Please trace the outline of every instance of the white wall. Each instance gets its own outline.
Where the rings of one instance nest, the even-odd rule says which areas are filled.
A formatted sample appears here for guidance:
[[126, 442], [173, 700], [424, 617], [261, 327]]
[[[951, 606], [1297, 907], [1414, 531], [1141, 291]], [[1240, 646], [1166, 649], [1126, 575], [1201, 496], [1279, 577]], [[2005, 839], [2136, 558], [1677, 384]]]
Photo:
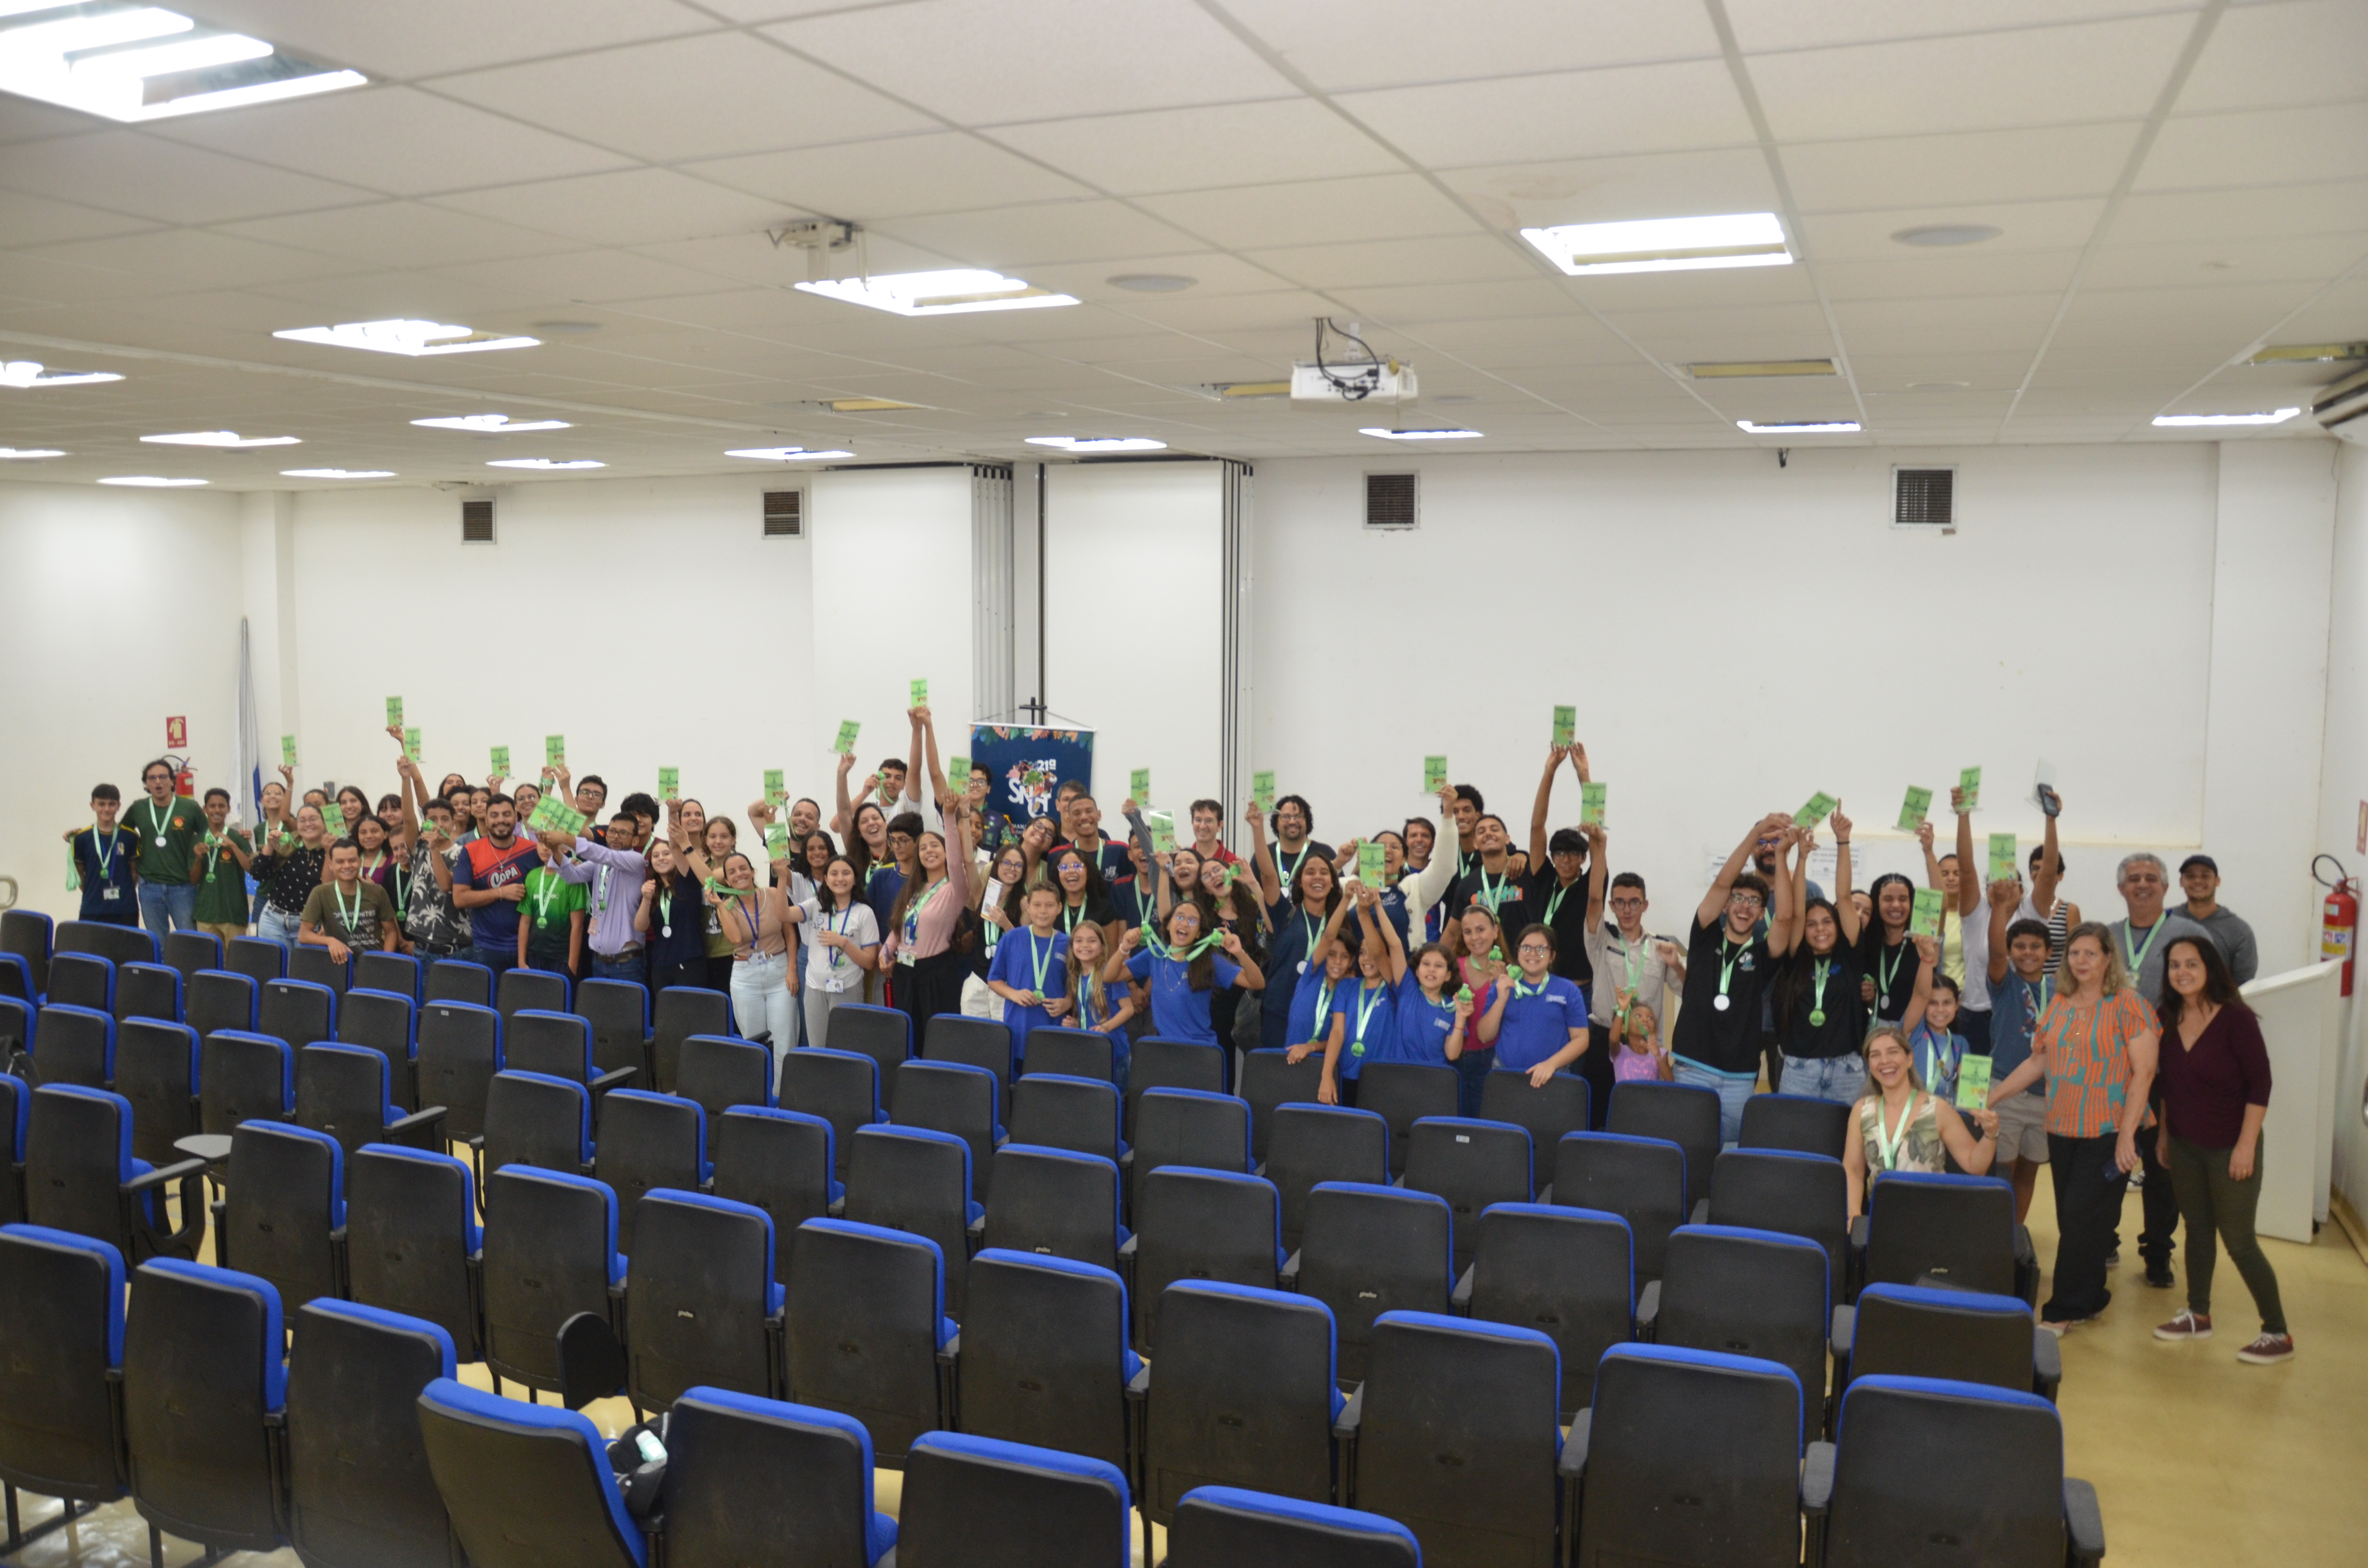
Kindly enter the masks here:
[[1116, 813], [1134, 768], [1149, 767], [1153, 804], [1181, 814], [1196, 796], [1222, 796], [1223, 695], [1219, 673], [1224, 596], [1222, 465], [1213, 461], [1067, 464], [1047, 467], [1043, 532], [1044, 699], [1056, 712], [1097, 731], [1095, 790], [1108, 825], [1121, 832]]
[[[2348, 445], [2340, 450], [2324, 734], [2317, 850], [2334, 856], [2351, 876], [2361, 877], [2368, 858], [2359, 848], [2362, 811], [2368, 811], [2368, 449]], [[2358, 1211], [2368, 1212], [2368, 1128], [2362, 1120], [2363, 1084], [2368, 1082], [2368, 1041], [2362, 1039], [2363, 1012], [2355, 978], [2355, 995], [2344, 1003], [2335, 1098], [2335, 1184]]]
[[238, 496], [227, 493], [137, 490], [0, 483], [0, 872], [18, 879], [20, 905], [70, 919], [79, 910], [79, 895], [65, 892], [63, 830], [89, 823], [89, 790], [100, 780], [116, 784], [129, 803], [139, 797], [142, 764], [163, 752], [167, 716], [187, 716], [200, 788], [223, 782], [231, 745], [242, 572]]

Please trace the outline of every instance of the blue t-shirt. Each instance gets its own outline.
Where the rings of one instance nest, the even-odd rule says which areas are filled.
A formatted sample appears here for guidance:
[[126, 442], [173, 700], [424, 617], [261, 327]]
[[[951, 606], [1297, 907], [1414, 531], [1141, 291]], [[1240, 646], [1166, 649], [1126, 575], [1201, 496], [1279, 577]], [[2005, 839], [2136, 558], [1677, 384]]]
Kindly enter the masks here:
[[1395, 1051], [1395, 987], [1384, 981], [1368, 989], [1360, 979], [1343, 983], [1336, 992], [1336, 1004], [1346, 1017], [1344, 1045], [1338, 1071], [1339, 1076], [1352, 1080], [1358, 1078], [1365, 1062], [1392, 1060]]
[[1289, 1044], [1294, 1046], [1314, 1041], [1319, 1043], [1329, 1035], [1331, 1017], [1338, 1015], [1346, 1005], [1347, 993], [1358, 983], [1353, 978], [1333, 984], [1326, 994], [1327, 976], [1324, 966], [1315, 966], [1296, 976], [1290, 1006]]
[[73, 854], [82, 885], [80, 915], [82, 919], [120, 924], [137, 924], [140, 917], [134, 870], [139, 853], [137, 834], [119, 826], [108, 835], [99, 835], [94, 826], [77, 834], [73, 841]]
[[[1068, 937], [1058, 932], [1040, 938], [1031, 928], [1023, 928], [1001, 937], [986, 978], [1018, 990], [1061, 996], [1070, 988], [1066, 961]], [[1004, 1017], [1011, 1035], [1015, 1056], [1024, 1056], [1027, 1035], [1035, 1028], [1054, 1026], [1058, 1021], [1040, 1006], [1021, 1006], [1005, 1000]]]
[[[1992, 1083], [1998, 1083], [2030, 1059], [2035, 1025], [2055, 993], [2052, 979], [2044, 975], [2039, 982], [2029, 982], [2010, 967], [2005, 979], [1991, 986], [1990, 1046]], [[2025, 1091], [2034, 1095], [2044, 1095], [2047, 1083], [2044, 1074]]]
[[1959, 1066], [1968, 1049], [1966, 1037], [1952, 1033], [1944, 1039], [1931, 1025], [1919, 1022], [1911, 1039], [1913, 1068], [1928, 1093], [1945, 1101], [1954, 1102]]
[[1409, 956], [1409, 961], [1414, 951], [1424, 944], [1410, 937], [1410, 922], [1406, 901], [1406, 894], [1402, 886], [1392, 886], [1380, 893], [1377, 903], [1380, 909], [1395, 927], [1401, 944]]
[[1584, 1031], [1587, 1026], [1587, 1004], [1582, 988], [1562, 976], [1550, 975], [1535, 992], [1517, 974], [1501, 1018], [1496, 1048], [1497, 1068], [1526, 1072], [1567, 1047], [1572, 1028]]
[[1128, 960], [1127, 971], [1136, 978], [1150, 982], [1153, 1034], [1165, 1038], [1214, 1044], [1217, 1039], [1211, 1018], [1211, 1000], [1217, 991], [1232, 988], [1241, 973], [1239, 967], [1221, 953], [1213, 955], [1214, 983], [1211, 991], [1192, 991], [1188, 981], [1189, 963], [1140, 949]]
[[[1274, 933], [1268, 946], [1267, 971], [1269, 979], [1266, 1006], [1269, 1014], [1295, 1009], [1296, 991], [1280, 983], [1286, 974], [1296, 980], [1313, 945], [1319, 939], [1327, 917], [1324, 913], [1305, 911], [1288, 897], [1268, 905], [1268, 917]], [[1290, 1043], [1303, 1043], [1304, 1037], [1294, 1034]]]
[[1452, 990], [1436, 1004], [1425, 997], [1417, 976], [1410, 970], [1399, 983], [1395, 1006], [1395, 1053], [1387, 1059], [1426, 1065], [1452, 1065], [1444, 1049], [1454, 1029], [1454, 1006]]
[[[466, 846], [451, 869], [453, 887], [487, 891], [523, 881], [529, 872], [541, 867], [541, 858], [533, 839], [515, 835], [506, 849], [483, 837]], [[467, 910], [472, 942], [477, 946], [507, 952], [515, 950], [521, 903], [500, 900]]]
[[905, 878], [891, 859], [873, 863], [867, 873], [860, 897], [873, 910], [878, 929], [884, 937], [892, 928], [894, 905], [903, 890]]

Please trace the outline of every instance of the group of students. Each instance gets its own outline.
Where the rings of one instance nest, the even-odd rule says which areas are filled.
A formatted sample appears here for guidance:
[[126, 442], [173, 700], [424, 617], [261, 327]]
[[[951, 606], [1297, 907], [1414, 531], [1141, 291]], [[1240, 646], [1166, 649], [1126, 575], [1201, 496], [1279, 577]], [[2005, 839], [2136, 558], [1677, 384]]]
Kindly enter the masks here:
[[[1716, 1094], [1726, 1143], [1759, 1085], [1853, 1107], [1844, 1153], [1853, 1215], [1883, 1171], [2000, 1171], [2026, 1213], [2041, 1165], [2051, 1169], [2061, 1240], [2042, 1324], [2058, 1334], [2103, 1312], [2125, 1187], [2143, 1183], [2147, 1281], [2166, 1287], [2178, 1221], [2187, 1221], [2189, 1306], [2157, 1333], [2183, 1341], [2208, 1336], [2215, 1232], [2226, 1243], [2264, 1319], [2243, 1360], [2273, 1365], [2293, 1355], [2273, 1275], [2252, 1233], [2270, 1068], [2258, 1024], [2237, 993], [2255, 966], [2251, 931], [2216, 902], [2217, 867], [2200, 854], [2182, 866], [2183, 911], [2165, 910], [2166, 869], [2152, 854], [2125, 857], [2116, 876], [2128, 917], [2097, 924], [2063, 899], [2055, 793], [2030, 876], [1976, 877], [1971, 806], [1954, 790], [1955, 852], [1937, 855], [1930, 824], [1920, 829], [1929, 885], [1942, 896], [1938, 935], [1913, 931], [1914, 885], [1897, 873], [1851, 887], [1850, 820], [1836, 807], [1821, 824], [1770, 812], [1736, 844], [1678, 941], [1647, 931], [1645, 879], [1610, 871], [1605, 826], [1547, 828], [1556, 778], [1590, 781], [1583, 745], [1551, 746], [1535, 790], [1525, 852], [1473, 785], [1441, 784], [1439, 818], [1415, 817], [1335, 847], [1314, 838], [1314, 807], [1297, 794], [1247, 808], [1247, 855], [1225, 846], [1219, 801], [1192, 801], [1190, 841], [1156, 842], [1139, 801], [1123, 801], [1124, 840], [1108, 838], [1092, 793], [1065, 780], [1050, 813], [1018, 824], [987, 811], [985, 774], [949, 779], [928, 708], [909, 710], [910, 746], [850, 790], [854, 756], [839, 756], [831, 818], [811, 799], [752, 801], [747, 847], [734, 819], [689, 800], [628, 794], [603, 824], [607, 783], [552, 767], [540, 784], [447, 776], [431, 790], [416, 759], [398, 755], [399, 792], [296, 791], [290, 768], [266, 789], [254, 833], [231, 823], [223, 790], [191, 806], [160, 760], [128, 814], [111, 785], [94, 791], [92, 825], [67, 834], [85, 918], [245, 934], [251, 877], [258, 933], [283, 943], [376, 949], [730, 992], [740, 1033], [781, 1051], [826, 1040], [829, 1012], [850, 1000], [890, 1004], [922, 1023], [945, 1011], [1000, 1017], [1023, 1058], [1030, 1030], [1053, 1026], [1109, 1033], [1121, 1083], [1131, 1039], [1147, 1035], [1321, 1057], [1319, 1099], [1351, 1106], [1366, 1065], [1402, 1061], [1454, 1069], [1462, 1113], [1475, 1116], [1490, 1072], [1587, 1076], [1599, 1126], [1615, 1083], [1644, 1078], [1698, 1085]], [[521, 831], [546, 787], [587, 820], [581, 835]], [[1823, 825], [1836, 847], [1833, 897], [1806, 874]], [[1957, 1103], [1968, 1057], [1987, 1058], [1988, 1089]]]

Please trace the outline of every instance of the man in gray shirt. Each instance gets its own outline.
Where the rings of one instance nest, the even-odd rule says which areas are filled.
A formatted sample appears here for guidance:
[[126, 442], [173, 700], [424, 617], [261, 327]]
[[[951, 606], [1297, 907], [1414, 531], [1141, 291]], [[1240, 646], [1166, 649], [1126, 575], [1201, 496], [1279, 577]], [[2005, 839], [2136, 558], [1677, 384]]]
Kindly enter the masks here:
[[[2123, 857], [2117, 870], [2117, 888], [2125, 903], [2125, 918], [2109, 924], [2123, 964], [2149, 1006], [2157, 1006], [2164, 990], [2164, 972], [2169, 944], [2181, 937], [2196, 937], [2211, 943], [2226, 958], [2233, 957], [2213, 928], [2163, 907], [2169, 881], [2162, 860], [2151, 853], [2140, 852]], [[2167, 1289], [2177, 1283], [2169, 1267], [2180, 1216], [2168, 1169], [2153, 1157], [2154, 1137], [2139, 1137], [2145, 1221], [2139, 1243], [2148, 1285]], [[2108, 1257], [2117, 1255], [2118, 1236]]]
[[2214, 860], [2209, 855], [2194, 854], [2183, 860], [2178, 874], [2187, 903], [2175, 912], [2206, 928], [2219, 945], [2239, 986], [2249, 983], [2259, 971], [2256, 938], [2248, 922], [2215, 902], [2220, 879]]

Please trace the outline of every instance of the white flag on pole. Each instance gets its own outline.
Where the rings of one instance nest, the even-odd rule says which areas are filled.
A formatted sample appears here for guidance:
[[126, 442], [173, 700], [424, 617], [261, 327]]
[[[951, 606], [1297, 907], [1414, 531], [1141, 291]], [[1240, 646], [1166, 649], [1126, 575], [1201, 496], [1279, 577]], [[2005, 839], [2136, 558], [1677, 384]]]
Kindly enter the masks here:
[[230, 786], [233, 818], [251, 828], [260, 825], [261, 752], [251, 660], [250, 633], [247, 621], [243, 617], [241, 626], [237, 695]]

